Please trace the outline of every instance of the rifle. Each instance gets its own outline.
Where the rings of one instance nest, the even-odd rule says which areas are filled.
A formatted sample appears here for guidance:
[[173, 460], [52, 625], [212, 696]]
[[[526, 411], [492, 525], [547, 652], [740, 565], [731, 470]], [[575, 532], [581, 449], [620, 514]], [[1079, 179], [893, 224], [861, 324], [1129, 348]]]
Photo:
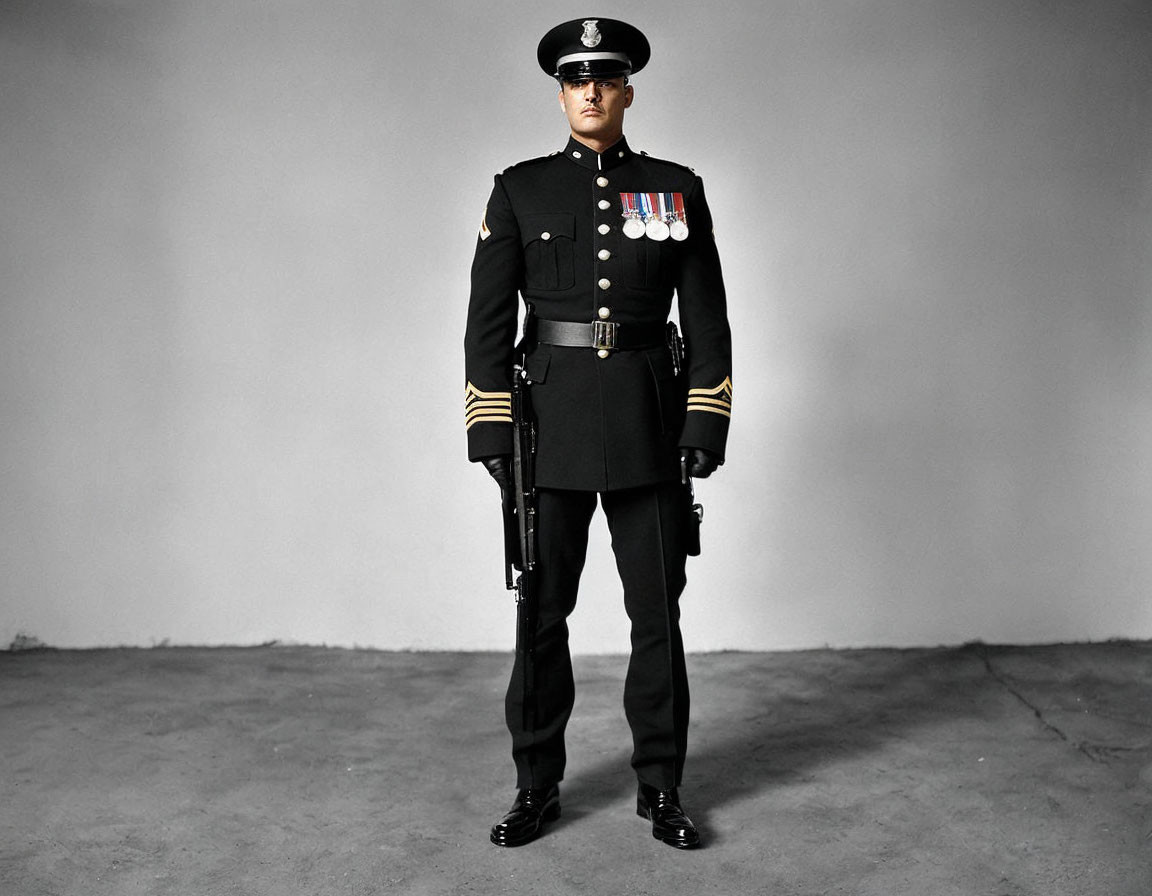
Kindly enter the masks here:
[[686, 545], [685, 549], [688, 556], [699, 556], [701, 552], [700, 532], [704, 514], [704, 509], [702, 504], [696, 502], [693, 481], [687, 466], [687, 458], [681, 456], [681, 483], [684, 488], [684, 498], [686, 502], [686, 528], [685, 533]]
[[[681, 456], [681, 483], [684, 489], [684, 497], [686, 509], [686, 552], [688, 556], [699, 556], [701, 552], [700, 534], [704, 513], [703, 505], [696, 502], [693, 481], [688, 471], [687, 458]], [[687, 395], [687, 388], [685, 366], [685, 345], [675, 323], [670, 321], [667, 325], [666, 332], [667, 344], [671, 354], [675, 379], [679, 382], [684, 399]]]
[[511, 396], [513, 424], [513, 478], [512, 495], [502, 490], [502, 504], [504, 524], [506, 587], [515, 592], [517, 611], [516, 653], [520, 661], [523, 684], [523, 720], [525, 729], [530, 731], [534, 728], [535, 658], [535, 636], [538, 618], [538, 596], [536, 582], [536, 498], [534, 469], [535, 451], [535, 432], [526, 373], [518, 364], [514, 369]]

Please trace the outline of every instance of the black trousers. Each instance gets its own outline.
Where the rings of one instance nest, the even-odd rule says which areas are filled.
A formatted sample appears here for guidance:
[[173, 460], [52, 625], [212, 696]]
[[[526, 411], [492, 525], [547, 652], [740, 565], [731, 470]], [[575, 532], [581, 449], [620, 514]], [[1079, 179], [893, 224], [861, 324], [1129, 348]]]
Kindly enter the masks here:
[[[601, 493], [631, 628], [631, 654], [624, 689], [624, 708], [633, 738], [632, 766], [641, 782], [663, 790], [679, 786], [685, 759], [689, 713], [689, 695], [683, 644], [679, 624], [679, 598], [685, 586], [685, 495], [679, 483], [665, 483], [654, 486]], [[530, 731], [524, 725], [522, 657], [517, 656], [506, 696], [506, 719], [512, 738], [518, 788], [542, 788], [562, 780], [565, 768], [564, 734], [573, 706], [575, 693], [566, 619], [575, 608], [579, 581], [587, 553], [588, 529], [598, 498], [594, 491], [539, 490], [537, 522], [539, 613], [536, 635], [534, 722]]]

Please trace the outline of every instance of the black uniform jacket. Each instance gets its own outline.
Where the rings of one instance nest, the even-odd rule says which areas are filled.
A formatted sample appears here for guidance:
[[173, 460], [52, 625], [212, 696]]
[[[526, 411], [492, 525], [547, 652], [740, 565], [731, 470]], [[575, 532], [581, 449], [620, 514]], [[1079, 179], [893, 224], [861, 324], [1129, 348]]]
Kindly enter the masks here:
[[[476, 244], [465, 338], [467, 438], [470, 459], [512, 453], [510, 394], [520, 295], [540, 319], [571, 322], [607, 320], [618, 324], [622, 338], [631, 324], [657, 327], [668, 319], [674, 293], [688, 357], [683, 375], [675, 377], [671, 350], [664, 343], [600, 356], [594, 348], [530, 344], [525, 362], [537, 424], [537, 486], [600, 491], [634, 487], [679, 478], [679, 447], [703, 448], [723, 458], [731, 410], [731, 341], [721, 269], [701, 179], [686, 167], [634, 153], [623, 139], [601, 155], [573, 138], [562, 152], [516, 165], [497, 176]], [[630, 239], [622, 232], [624, 204], [632, 194], [669, 193], [682, 205], [689, 235], [683, 240]]]

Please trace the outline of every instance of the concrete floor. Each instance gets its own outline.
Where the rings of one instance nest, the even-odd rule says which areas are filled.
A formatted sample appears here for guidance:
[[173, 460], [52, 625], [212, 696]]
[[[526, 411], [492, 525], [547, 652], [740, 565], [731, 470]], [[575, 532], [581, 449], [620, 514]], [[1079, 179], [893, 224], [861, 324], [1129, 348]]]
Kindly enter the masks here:
[[294, 647], [11, 652], [0, 654], [0, 892], [3, 896], [166, 894], [756, 894], [1146, 896], [1152, 892], [1152, 643], [1109, 645], [695, 655], [689, 659], [694, 689], [692, 744], [683, 797], [707, 841], [702, 852], [677, 852], [652, 839], [634, 810], [629, 737], [620, 704], [624, 657], [578, 657], [578, 701], [571, 727], [569, 777], [562, 788], [563, 816], [541, 840], [504, 851], [488, 844], [487, 830], [513, 798], [501, 701], [509, 657], [487, 654], [407, 654]]

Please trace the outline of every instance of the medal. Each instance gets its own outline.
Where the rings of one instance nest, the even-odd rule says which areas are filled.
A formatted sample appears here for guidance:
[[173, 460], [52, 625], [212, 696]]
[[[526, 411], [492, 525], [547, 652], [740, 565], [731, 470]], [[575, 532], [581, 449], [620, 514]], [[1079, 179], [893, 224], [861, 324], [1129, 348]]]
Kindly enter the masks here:
[[673, 240], [680, 241], [686, 240], [689, 234], [689, 229], [686, 223], [686, 213], [684, 207], [683, 194], [679, 193], [671, 194], [673, 209], [673, 219], [669, 225], [670, 235]]
[[656, 218], [652, 218], [645, 226], [645, 234], [651, 239], [655, 241], [662, 241], [668, 239], [670, 232], [669, 226], [664, 222]]
[[620, 197], [623, 210], [622, 214], [625, 220], [621, 230], [628, 239], [638, 239], [645, 234], [645, 226], [638, 205], [638, 194], [630, 194], [622, 193]]
[[623, 220], [622, 231], [628, 239], [638, 239], [645, 236], [657, 242], [671, 238], [679, 242], [687, 239], [689, 233], [682, 193], [620, 193]]
[[663, 197], [659, 194], [646, 194], [648, 209], [652, 210], [646, 217], [645, 234], [654, 241], [662, 241], [668, 239], [670, 233], [668, 224], [663, 221], [658, 210], [661, 206]]

